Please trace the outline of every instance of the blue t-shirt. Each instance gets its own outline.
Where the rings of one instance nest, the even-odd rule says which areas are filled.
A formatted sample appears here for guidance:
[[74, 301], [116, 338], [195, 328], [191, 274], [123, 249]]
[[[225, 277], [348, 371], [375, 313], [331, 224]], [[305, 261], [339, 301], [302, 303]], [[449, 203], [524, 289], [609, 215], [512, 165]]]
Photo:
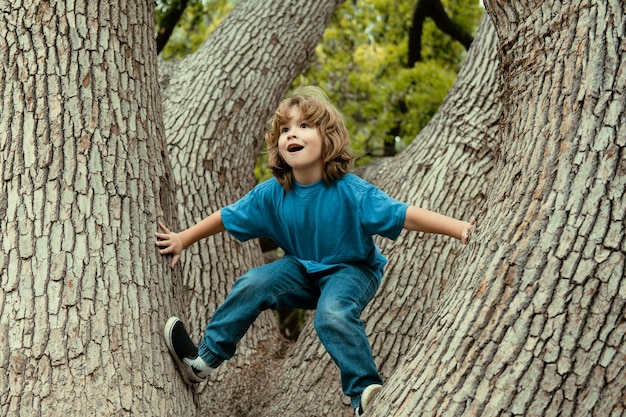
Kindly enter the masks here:
[[373, 236], [379, 235], [395, 240], [402, 230], [408, 204], [397, 201], [371, 184], [352, 174], [348, 174], [328, 184], [322, 180], [310, 185], [295, 184], [288, 193], [274, 177], [258, 185], [240, 200], [221, 210], [222, 220], [227, 231], [240, 241], [261, 237], [270, 238], [285, 251], [286, 255], [294, 256], [311, 274], [331, 269], [341, 264], [356, 264], [369, 269], [376, 277], [381, 278], [387, 261], [374, 243]]

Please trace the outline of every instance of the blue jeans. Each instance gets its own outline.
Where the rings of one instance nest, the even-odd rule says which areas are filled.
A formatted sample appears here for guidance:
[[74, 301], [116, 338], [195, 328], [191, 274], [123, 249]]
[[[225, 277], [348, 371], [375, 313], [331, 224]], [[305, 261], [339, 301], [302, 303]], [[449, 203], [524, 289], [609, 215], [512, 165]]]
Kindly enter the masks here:
[[377, 291], [380, 280], [364, 268], [348, 264], [321, 273], [309, 274], [294, 257], [287, 257], [250, 270], [238, 279], [224, 302], [216, 311], [207, 327], [199, 347], [199, 354], [210, 366], [216, 367], [234, 355], [237, 344], [260, 313], [267, 309], [277, 310], [287, 308], [316, 309], [314, 326], [320, 340], [340, 370], [343, 392], [352, 398], [353, 407], [358, 406], [361, 393], [370, 384], [382, 384], [360, 315]]

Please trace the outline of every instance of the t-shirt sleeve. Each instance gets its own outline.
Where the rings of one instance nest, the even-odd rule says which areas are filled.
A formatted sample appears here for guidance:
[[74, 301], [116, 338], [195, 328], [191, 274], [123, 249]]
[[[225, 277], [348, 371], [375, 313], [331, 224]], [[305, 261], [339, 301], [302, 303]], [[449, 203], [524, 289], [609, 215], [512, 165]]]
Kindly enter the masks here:
[[263, 215], [259, 187], [252, 190], [239, 200], [232, 204], [225, 207], [220, 210], [223, 224], [228, 232], [238, 240], [243, 242], [254, 238], [267, 236]]
[[380, 235], [389, 239], [396, 240], [401, 233], [409, 204], [396, 200], [389, 196], [381, 190], [372, 186], [361, 203], [362, 224], [366, 232], [371, 235]]

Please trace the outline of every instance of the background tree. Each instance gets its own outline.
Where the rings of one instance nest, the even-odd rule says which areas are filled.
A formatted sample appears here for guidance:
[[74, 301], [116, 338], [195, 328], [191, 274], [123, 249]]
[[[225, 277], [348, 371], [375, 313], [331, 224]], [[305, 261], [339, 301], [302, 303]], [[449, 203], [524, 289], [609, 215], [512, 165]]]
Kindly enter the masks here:
[[[156, 40], [157, 54], [161, 52], [169, 40], [174, 30], [190, 2], [187, 0], [174, 0], [170, 2], [157, 2], [155, 17], [157, 29]], [[195, 2], [193, 3], [197, 4], [200, 2]]]
[[411, 67], [416, 63], [422, 61], [422, 34], [425, 20], [430, 17], [440, 30], [462, 44], [465, 49], [469, 49], [473, 40], [473, 36], [462, 26], [449, 16], [440, 0], [418, 0], [413, 13], [412, 24], [409, 31], [408, 50], [408, 66]]
[[166, 60], [180, 58], [196, 51], [207, 37], [221, 22], [233, 8], [236, 1], [224, 0], [157, 0], [155, 17], [156, 29], [157, 52]]

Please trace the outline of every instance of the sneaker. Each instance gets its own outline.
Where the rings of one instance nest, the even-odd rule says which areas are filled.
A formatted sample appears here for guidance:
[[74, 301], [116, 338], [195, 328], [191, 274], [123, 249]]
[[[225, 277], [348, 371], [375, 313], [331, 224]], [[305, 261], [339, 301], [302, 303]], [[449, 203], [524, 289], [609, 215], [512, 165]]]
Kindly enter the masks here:
[[181, 320], [176, 317], [171, 317], [167, 322], [164, 329], [164, 335], [166, 344], [178, 367], [183, 380], [188, 384], [203, 382], [212, 369], [198, 355], [198, 350], [196, 346], [190, 338]]
[[354, 409], [355, 413], [355, 417], [359, 417], [363, 416], [367, 408], [374, 399], [378, 394], [382, 388], [382, 385], [376, 384], [372, 384], [365, 388], [361, 396], [360, 402], [359, 406]]

